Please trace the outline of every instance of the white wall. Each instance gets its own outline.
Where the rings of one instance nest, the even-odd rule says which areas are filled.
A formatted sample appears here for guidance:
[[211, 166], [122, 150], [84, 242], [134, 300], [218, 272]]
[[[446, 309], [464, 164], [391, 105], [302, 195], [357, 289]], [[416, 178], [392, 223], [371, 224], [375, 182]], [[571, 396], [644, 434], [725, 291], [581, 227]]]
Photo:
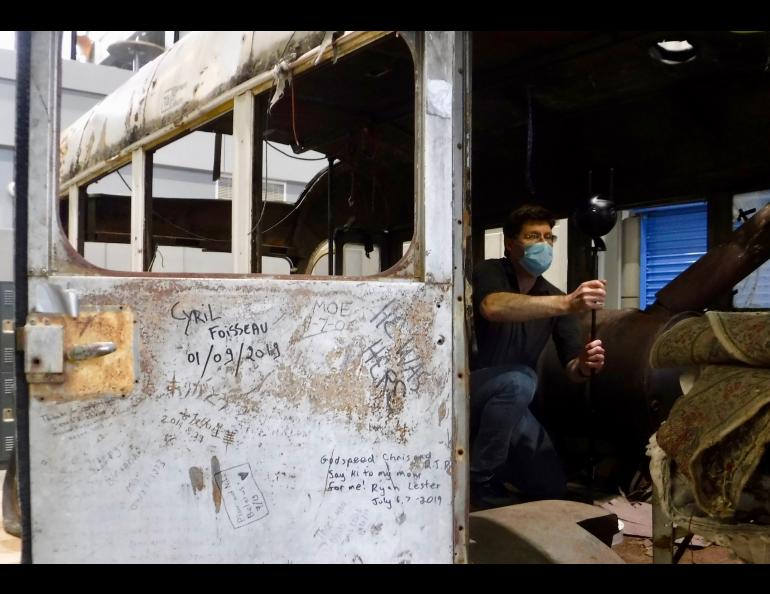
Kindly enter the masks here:
[[[543, 277], [563, 292], [567, 290], [567, 269], [568, 259], [567, 255], [568, 237], [568, 219], [559, 219], [551, 232], [558, 238], [553, 247], [553, 263], [543, 275]], [[502, 258], [504, 254], [504, 238], [502, 228], [486, 229], [484, 245], [484, 259]]]
[[[157, 254], [152, 264], [151, 271], [168, 273], [187, 272], [193, 273], [214, 271], [225, 273], [232, 272], [233, 261], [231, 252], [208, 252], [198, 248], [171, 246], [159, 246]], [[130, 271], [131, 265], [130, 244], [111, 244], [99, 242], [85, 242], [85, 256], [88, 261], [100, 267], [113, 270]], [[287, 259], [265, 256], [262, 260], [262, 269], [264, 273], [273, 274], [290, 274], [290, 265]]]
[[13, 242], [14, 214], [13, 201], [8, 189], [9, 182], [13, 177], [13, 150], [5, 148], [0, 148], [0, 281], [13, 281]]
[[[763, 264], [756, 270], [750, 274], [735, 286], [736, 292], [733, 298], [733, 305], [737, 308], [766, 308], [770, 305], [767, 300], [770, 295], [770, 261]], [[732, 219], [735, 227], [740, 226], [737, 222], [740, 208], [746, 211], [753, 208], [758, 211], [770, 202], [770, 190], [734, 195], [733, 200], [733, 215]]]
[[[64, 60], [62, 64], [62, 99], [61, 124], [63, 129], [98, 102], [107, 94], [116, 88], [131, 76], [132, 72], [116, 68]], [[0, 50], [0, 146], [13, 147], [15, 132], [15, 102], [16, 52], [7, 50]]]
[[621, 308], [639, 308], [640, 304], [640, 218], [627, 211], [622, 211], [622, 219], [619, 223], [621, 238], [621, 302]]
[[[607, 252], [599, 252], [598, 263], [598, 275], [600, 279], [607, 280], [605, 305], [606, 309], [619, 309], [621, 305], [622, 284], [621, 280], [623, 267], [622, 236], [621, 214], [619, 212], [618, 221], [614, 227], [603, 239], [607, 248]], [[637, 249], [636, 259], [638, 263], [638, 247]]]

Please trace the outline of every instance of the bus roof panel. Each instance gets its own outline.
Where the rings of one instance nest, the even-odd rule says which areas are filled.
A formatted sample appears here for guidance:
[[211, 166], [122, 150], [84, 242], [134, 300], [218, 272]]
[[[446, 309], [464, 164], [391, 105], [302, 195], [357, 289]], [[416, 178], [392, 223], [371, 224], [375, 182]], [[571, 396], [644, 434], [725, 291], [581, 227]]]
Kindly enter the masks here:
[[61, 181], [63, 186], [86, 171], [100, 172], [106, 160], [130, 160], [127, 148], [169, 126], [182, 124], [188, 116], [205, 106], [212, 110], [230, 100], [225, 92], [263, 73], [267, 73], [281, 60], [294, 60], [322, 43], [325, 32], [321, 31], [200, 31], [187, 35], [171, 48], [143, 67], [122, 85], [63, 131], [61, 138]]

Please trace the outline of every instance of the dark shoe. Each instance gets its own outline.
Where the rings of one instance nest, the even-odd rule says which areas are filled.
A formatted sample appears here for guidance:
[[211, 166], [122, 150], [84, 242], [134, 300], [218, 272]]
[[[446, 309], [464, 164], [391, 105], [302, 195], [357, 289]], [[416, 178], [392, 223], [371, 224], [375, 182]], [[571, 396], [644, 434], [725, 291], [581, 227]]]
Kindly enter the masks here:
[[15, 451], [13, 451], [9, 468], [5, 475], [2, 487], [2, 510], [3, 530], [10, 535], [17, 537], [21, 537], [20, 511], [18, 496], [18, 484], [16, 474], [16, 461]]
[[477, 511], [522, 503], [522, 499], [510, 491], [503, 485], [493, 480], [489, 480], [481, 483], [471, 483], [470, 490], [470, 502], [472, 510]]

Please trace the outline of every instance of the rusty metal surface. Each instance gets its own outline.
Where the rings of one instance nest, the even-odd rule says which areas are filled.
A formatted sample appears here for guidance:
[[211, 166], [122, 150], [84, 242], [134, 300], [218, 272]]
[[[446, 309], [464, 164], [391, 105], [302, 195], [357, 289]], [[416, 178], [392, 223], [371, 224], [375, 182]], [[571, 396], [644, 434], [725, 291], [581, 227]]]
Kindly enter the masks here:
[[[269, 87], [273, 80], [271, 70], [280, 60], [286, 60], [295, 73], [311, 67], [318, 54], [317, 49], [324, 37], [324, 31], [201, 31], [188, 34], [166, 52], [142, 68], [128, 81], [77, 120], [63, 132], [60, 145], [61, 177], [65, 185], [116, 168], [130, 159], [130, 151], [141, 146], [156, 144], [179, 127], [216, 116], [230, 109], [235, 95], [257, 87]], [[349, 32], [337, 40], [338, 54], [343, 55], [359, 43], [367, 41], [385, 32]], [[323, 58], [331, 58], [332, 51], [329, 47]]]
[[[268, 58], [276, 59], [287, 42], [292, 32], [264, 32], [260, 35], [253, 32], [240, 32], [200, 31], [186, 36], [163, 54], [144, 66], [119, 88], [73, 123], [62, 135], [61, 148], [61, 168], [63, 181], [99, 162], [115, 156], [125, 147], [169, 123], [181, 120], [184, 115], [203, 105], [221, 93], [223, 89], [233, 87], [272, 66]], [[317, 40], [310, 35], [308, 50], [319, 43], [323, 33]], [[300, 41], [311, 32], [303, 32], [297, 36]]]
[[[462, 430], [465, 393], [452, 394], [464, 390], [464, 328], [455, 329], [453, 318], [462, 314], [462, 285], [454, 295], [454, 251], [445, 248], [462, 229], [453, 220], [462, 168], [453, 169], [455, 147], [453, 111], [446, 112], [445, 86], [436, 83], [456, 75], [439, 53], [451, 36], [438, 32], [426, 49], [421, 33], [406, 39], [417, 58], [417, 104], [433, 113], [416, 113], [417, 213], [410, 255], [380, 278], [315, 280], [303, 277], [181, 275], [174, 278], [102, 271], [81, 261], [63, 236], [54, 238], [50, 272], [29, 281], [31, 294], [47, 283], [78, 292], [81, 313], [122, 305], [135, 313], [137, 382], [127, 398], [101, 396], [91, 401], [33, 400], [30, 405], [33, 547], [36, 561], [255, 562], [450, 562], [464, 559], [465, 493], [455, 494], [464, 485], [465, 453]], [[219, 110], [211, 102], [197, 105], [161, 130], [150, 130], [132, 146], [151, 145], [172, 129]], [[91, 166], [82, 160], [67, 183], [79, 183], [100, 168], [118, 165], [127, 137], [112, 161]], [[340, 54], [384, 34], [380, 31], [340, 37]], [[421, 71], [423, 51], [437, 68], [429, 102]], [[424, 239], [428, 223], [435, 247], [426, 255]], [[93, 157], [98, 147], [83, 136], [82, 142]], [[87, 337], [87, 343], [114, 340], [102, 335]], [[256, 76], [243, 85], [270, 83]], [[117, 353], [84, 362], [106, 362]], [[395, 277], [414, 272], [420, 280]]]
[[37, 320], [38, 326], [63, 328], [63, 341], [56, 345], [50, 344], [49, 348], [56, 346], [58, 354], [71, 353], [81, 347], [107, 341], [112, 342], [118, 347], [115, 351], [104, 356], [79, 360], [67, 359], [64, 363], [64, 377], [56, 383], [35, 383], [30, 385], [30, 396], [44, 402], [63, 402], [77, 400], [88, 400], [110, 396], [127, 397], [135, 389], [135, 323], [133, 311], [126, 307], [116, 306], [114, 311], [93, 311], [81, 310], [77, 319], [66, 315], [44, 314], [30, 314], [30, 323]]
[[468, 486], [469, 470], [468, 401], [465, 395], [469, 393], [469, 372], [465, 317], [467, 300], [470, 295], [466, 290], [465, 249], [466, 232], [470, 230], [463, 223], [467, 218], [470, 201], [469, 189], [465, 183], [470, 171], [470, 141], [471, 131], [468, 119], [470, 112], [470, 79], [462, 76], [463, 71], [468, 72], [470, 60], [470, 33], [455, 33], [452, 72], [453, 99], [452, 132], [455, 147], [452, 151], [453, 183], [452, 216], [450, 235], [452, 243], [452, 279], [455, 297], [453, 301], [453, 392], [460, 397], [454, 399], [454, 429], [455, 459], [453, 473], [455, 488], [454, 512], [455, 516], [454, 536], [455, 540], [454, 559], [456, 563], [468, 563]]
[[[453, 554], [451, 376], [452, 362], [450, 286], [412, 282], [283, 281], [265, 278], [216, 280], [70, 277], [50, 277], [47, 282], [82, 289], [81, 311], [121, 303], [134, 312], [141, 341], [138, 382], [130, 397], [58, 403], [34, 400], [30, 408], [32, 466], [36, 469], [32, 512], [34, 557], [37, 561], [164, 561], [451, 562]], [[104, 339], [104, 334], [83, 334], [88, 342]], [[106, 361], [118, 353], [83, 363]]]

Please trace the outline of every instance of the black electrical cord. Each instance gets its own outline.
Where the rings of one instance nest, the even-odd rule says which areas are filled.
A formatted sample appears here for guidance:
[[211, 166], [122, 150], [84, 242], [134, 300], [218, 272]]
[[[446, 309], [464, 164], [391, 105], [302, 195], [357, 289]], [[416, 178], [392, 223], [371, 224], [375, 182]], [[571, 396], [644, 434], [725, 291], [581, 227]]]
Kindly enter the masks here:
[[131, 187], [126, 181], [123, 177], [119, 170], [115, 171], [126, 186], [128, 188], [129, 192], [132, 192], [132, 188]]
[[527, 86], [528, 125], [527, 132], [527, 144], [526, 167], [526, 178], [527, 188], [531, 197], [535, 197], [535, 189], [532, 177], [533, 138], [533, 118], [532, 95], [531, 86]]
[[317, 158], [301, 157], [285, 152], [278, 148], [270, 142], [266, 141], [269, 146], [278, 152], [288, 157], [296, 160], [307, 161], [322, 161], [327, 160], [327, 157], [325, 156]]
[[[192, 238], [210, 241], [221, 241], [216, 239], [200, 235], [178, 225], [161, 215], [156, 210], [152, 209], [152, 215], [175, 228], [185, 232], [191, 238]], [[131, 193], [132, 189], [123, 177], [120, 171], [115, 171], [118, 175]]]
[[[291, 216], [301, 205], [310, 193], [310, 192], [319, 180], [321, 179], [322, 175], [318, 175], [311, 181], [311, 185], [306, 189], [301, 198], [295, 205], [293, 209], [285, 216], [279, 221], [267, 229], [262, 232], [265, 233], [270, 231], [275, 228], [281, 224]], [[331, 171], [327, 169], [326, 171]]]

